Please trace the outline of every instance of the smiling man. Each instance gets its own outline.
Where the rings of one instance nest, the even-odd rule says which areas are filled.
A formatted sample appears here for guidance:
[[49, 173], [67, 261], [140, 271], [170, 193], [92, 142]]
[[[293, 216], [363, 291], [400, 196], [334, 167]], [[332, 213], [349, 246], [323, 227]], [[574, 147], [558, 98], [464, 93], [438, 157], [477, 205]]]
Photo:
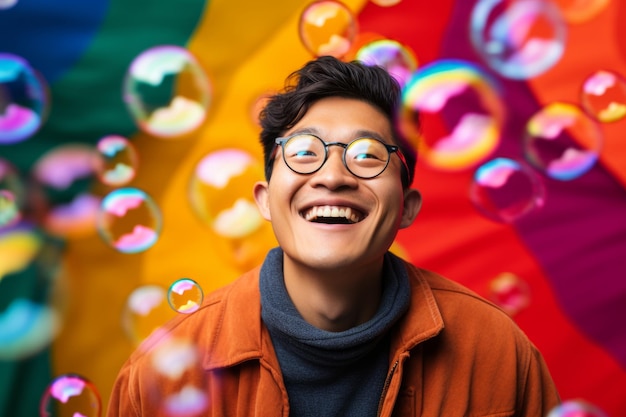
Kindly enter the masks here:
[[[269, 252], [263, 264], [226, 287], [211, 294], [195, 314], [181, 316], [150, 337], [122, 368], [109, 404], [108, 416], [342, 416], [460, 416], [545, 416], [559, 401], [558, 394], [540, 353], [505, 312], [465, 288], [434, 273], [420, 269], [388, 252], [399, 230], [412, 224], [421, 206], [420, 192], [411, 188], [416, 156], [395, 128], [394, 121], [401, 88], [384, 69], [322, 57], [310, 62], [289, 78], [285, 90], [268, 101], [261, 118], [267, 180], [256, 184], [253, 191], [261, 214], [272, 224], [279, 246]], [[194, 353], [164, 361], [163, 346], [171, 351], [172, 341], [194, 344]], [[197, 354], [197, 362], [188, 359]]]

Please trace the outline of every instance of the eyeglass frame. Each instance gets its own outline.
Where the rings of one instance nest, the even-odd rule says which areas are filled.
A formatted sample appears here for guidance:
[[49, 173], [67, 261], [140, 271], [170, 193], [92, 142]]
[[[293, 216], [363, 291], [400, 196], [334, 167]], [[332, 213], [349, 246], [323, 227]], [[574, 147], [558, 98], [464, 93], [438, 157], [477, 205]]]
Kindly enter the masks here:
[[[302, 132], [284, 137], [277, 137], [275, 140], [275, 145], [267, 164], [274, 160], [278, 148], [281, 147], [282, 158], [284, 163], [291, 171], [301, 175], [310, 175], [320, 170], [328, 160], [329, 154], [328, 150], [330, 146], [339, 146], [343, 148], [342, 157], [342, 162], [345, 168], [354, 176], [361, 179], [370, 179], [375, 178], [382, 174], [387, 168], [391, 159], [391, 154], [396, 154], [402, 163], [405, 169], [405, 174], [408, 180], [409, 168], [405, 157], [399, 146], [395, 145], [390, 145], [377, 138], [369, 136], [361, 136], [354, 139], [347, 143], [339, 142], [327, 142], [315, 134]], [[388, 153], [388, 158], [384, 167], [378, 174], [370, 177], [366, 177], [355, 174], [348, 166], [345, 158], [348, 147], [353, 143], [362, 139], [367, 139], [374, 140], [382, 144], [386, 149]], [[286, 160], [284, 150], [284, 146], [288, 141], [297, 136], [311, 136], [317, 138], [324, 146], [324, 159], [318, 168], [310, 172], [306, 173], [299, 172], [292, 168]]]

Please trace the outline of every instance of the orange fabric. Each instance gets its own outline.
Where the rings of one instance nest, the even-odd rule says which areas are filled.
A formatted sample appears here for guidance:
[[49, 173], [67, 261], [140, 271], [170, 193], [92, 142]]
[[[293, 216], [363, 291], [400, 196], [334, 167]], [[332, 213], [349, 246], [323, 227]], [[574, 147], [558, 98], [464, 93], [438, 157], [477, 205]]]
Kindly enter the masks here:
[[[541, 355], [507, 314], [462, 286], [432, 273], [407, 264], [412, 290], [411, 308], [406, 315], [392, 330], [389, 373], [380, 416], [430, 416], [455, 415], [506, 416], [543, 416], [559, 402], [558, 394]], [[289, 416], [288, 399], [270, 337], [260, 318], [259, 268], [255, 268], [231, 284], [211, 294], [200, 310], [190, 316], [179, 316], [144, 342], [123, 367], [111, 395], [108, 416], [165, 416], [168, 400], [191, 385], [200, 392], [209, 395], [205, 407], [199, 414], [206, 416]], [[191, 342], [198, 348], [198, 361], [177, 375], [167, 374], [159, 364], [163, 349], [177, 340]]]

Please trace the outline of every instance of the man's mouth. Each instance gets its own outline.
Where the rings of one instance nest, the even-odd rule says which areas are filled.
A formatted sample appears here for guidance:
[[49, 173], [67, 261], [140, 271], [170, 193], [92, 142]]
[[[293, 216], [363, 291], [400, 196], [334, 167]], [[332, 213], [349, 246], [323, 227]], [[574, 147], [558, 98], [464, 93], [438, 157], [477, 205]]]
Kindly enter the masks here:
[[302, 216], [308, 221], [320, 223], [335, 224], [354, 224], [366, 218], [364, 214], [350, 207], [334, 206], [330, 206], [314, 206], [302, 212]]

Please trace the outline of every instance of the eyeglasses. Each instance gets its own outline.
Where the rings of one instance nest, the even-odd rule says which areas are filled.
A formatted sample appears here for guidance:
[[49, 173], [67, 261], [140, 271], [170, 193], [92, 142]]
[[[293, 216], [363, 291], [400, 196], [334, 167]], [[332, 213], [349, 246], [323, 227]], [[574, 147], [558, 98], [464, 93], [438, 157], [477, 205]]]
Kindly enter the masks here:
[[[291, 136], [276, 138], [275, 143], [282, 147], [283, 160], [289, 169], [300, 174], [311, 174], [321, 169], [328, 158], [328, 147], [333, 146], [339, 146], [344, 148], [342, 159], [344, 165], [350, 173], [359, 178], [368, 179], [378, 176], [387, 168], [392, 153], [396, 153], [403, 164], [408, 175], [408, 167], [404, 156], [398, 146], [388, 145], [377, 139], [368, 137], [358, 138], [348, 143], [336, 142], [326, 142], [317, 136], [306, 133], [300, 133]], [[275, 156], [276, 147], [270, 161]]]

